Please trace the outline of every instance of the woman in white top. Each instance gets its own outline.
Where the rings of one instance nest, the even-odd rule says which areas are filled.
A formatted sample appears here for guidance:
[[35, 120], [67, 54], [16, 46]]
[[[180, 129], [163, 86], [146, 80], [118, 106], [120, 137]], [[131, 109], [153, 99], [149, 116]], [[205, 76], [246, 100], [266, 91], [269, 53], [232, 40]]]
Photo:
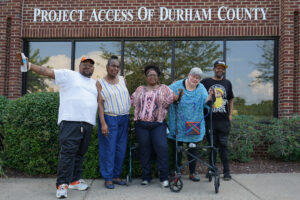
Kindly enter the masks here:
[[98, 130], [99, 152], [100, 173], [105, 180], [105, 187], [108, 189], [114, 189], [114, 184], [122, 185], [126, 185], [126, 182], [121, 180], [119, 177], [121, 173], [123, 163], [126, 152], [128, 131], [130, 100], [129, 93], [124, 78], [118, 75], [120, 69], [120, 65], [117, 56], [111, 56], [106, 67], [107, 71], [107, 75], [99, 80], [98, 86], [98, 91], [101, 95], [99, 110]]

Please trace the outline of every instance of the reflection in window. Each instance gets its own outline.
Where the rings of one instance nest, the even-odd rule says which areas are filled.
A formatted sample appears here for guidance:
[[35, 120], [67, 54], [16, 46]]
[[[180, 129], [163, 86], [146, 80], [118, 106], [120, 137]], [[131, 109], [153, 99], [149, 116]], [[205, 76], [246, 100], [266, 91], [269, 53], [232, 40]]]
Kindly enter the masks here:
[[[32, 63], [43, 66], [48, 67], [52, 69], [71, 69], [71, 42], [29, 42], [29, 61]], [[44, 91], [48, 91], [50, 92], [54, 91], [58, 91], [58, 87], [53, 84], [52, 80], [44, 76], [39, 75], [36, 73], [29, 71], [27, 74], [27, 84], [26, 88], [28, 93]]]
[[219, 41], [176, 41], [175, 44], [175, 80], [181, 79], [187, 76], [191, 68], [196, 67], [201, 68], [204, 73], [204, 76], [212, 76], [213, 64], [215, 60], [223, 58], [223, 42]]
[[106, 74], [106, 68], [107, 62], [111, 55], [115, 55], [119, 57], [119, 61], [120, 61], [121, 49], [121, 42], [110, 42], [104, 41], [98, 42], [95, 41], [91, 42], [76, 42], [75, 57], [75, 71], [79, 71], [79, 67], [80, 61], [83, 56], [92, 58], [95, 62], [94, 68], [94, 72], [92, 76], [94, 79], [98, 80], [99, 78], [103, 78]]
[[266, 40], [264, 41], [231, 41], [227, 42], [227, 62], [228, 66], [227, 73], [227, 77], [232, 83], [235, 96], [235, 114], [243, 115], [253, 115], [261, 117], [265, 116], [272, 117], [273, 115], [273, 102], [274, 56], [274, 40]]
[[130, 93], [134, 92], [138, 86], [146, 84], [146, 79], [144, 73], [144, 67], [148, 64], [154, 64], [158, 65], [162, 73], [162, 74], [159, 78], [159, 82], [167, 85], [172, 82], [171, 77], [171, 69], [172, 47], [172, 41], [129, 41], [125, 43], [124, 56], [125, 64], [124, 73], [126, 77], [127, 83], [128, 88]]

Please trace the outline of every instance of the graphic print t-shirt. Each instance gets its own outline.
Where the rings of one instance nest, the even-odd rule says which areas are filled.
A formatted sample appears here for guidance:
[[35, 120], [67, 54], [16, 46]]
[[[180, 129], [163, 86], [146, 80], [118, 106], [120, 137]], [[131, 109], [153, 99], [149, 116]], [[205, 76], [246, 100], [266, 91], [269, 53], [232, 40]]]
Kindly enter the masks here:
[[216, 100], [213, 105], [213, 110], [212, 108], [213, 114], [213, 120], [229, 120], [228, 116], [229, 114], [228, 105], [228, 101], [235, 97], [232, 90], [232, 86], [230, 81], [225, 79], [219, 80], [215, 80], [211, 78], [207, 78], [203, 80], [200, 82], [204, 85], [208, 92], [211, 90], [213, 90], [215, 94]]

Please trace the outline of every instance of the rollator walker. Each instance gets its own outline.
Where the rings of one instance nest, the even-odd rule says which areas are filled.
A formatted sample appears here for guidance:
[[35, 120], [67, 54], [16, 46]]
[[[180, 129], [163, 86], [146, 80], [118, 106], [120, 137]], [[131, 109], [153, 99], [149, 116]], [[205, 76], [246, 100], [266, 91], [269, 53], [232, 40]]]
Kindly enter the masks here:
[[[210, 124], [209, 133], [210, 141], [211, 141], [209, 146], [201, 146], [201, 149], [206, 152], [207, 150], [211, 155], [211, 161], [212, 165], [209, 164], [201, 159], [201, 156], [205, 153], [201, 153], [197, 152], [197, 155], [192, 154], [187, 150], [190, 148], [196, 148], [196, 144], [192, 143], [191, 142], [188, 148], [183, 148], [183, 146], [179, 146], [178, 143], [178, 105], [180, 102], [182, 95], [183, 94], [179, 94], [179, 98], [178, 101], [174, 102], [175, 110], [175, 124], [176, 122], [175, 139], [176, 149], [175, 158], [176, 168], [173, 175], [170, 177], [169, 182], [170, 190], [173, 192], [180, 192], [183, 187], [183, 183], [181, 179], [182, 173], [181, 175], [181, 170], [191, 162], [196, 160], [208, 168], [208, 173], [207, 175], [210, 183], [214, 178], [214, 183], [215, 193], [219, 192], [220, 181], [220, 177], [218, 169], [214, 164], [215, 163], [213, 159], [214, 159], [213, 153], [217, 151], [217, 148], [214, 147], [213, 140], [212, 118], [211, 106], [208, 114], [210, 118]], [[180, 166], [178, 164], [178, 153], [181, 153], [179, 152], [184, 152], [188, 155], [189, 155], [193, 158], [191, 161], [187, 161]]]

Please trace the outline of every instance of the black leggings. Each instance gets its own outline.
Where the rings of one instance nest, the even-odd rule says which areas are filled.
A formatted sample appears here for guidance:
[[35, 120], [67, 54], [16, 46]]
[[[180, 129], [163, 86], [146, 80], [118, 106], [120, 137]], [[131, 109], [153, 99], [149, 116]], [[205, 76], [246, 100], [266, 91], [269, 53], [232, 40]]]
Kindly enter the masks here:
[[[176, 148], [176, 143], [174, 140], [173, 145], [174, 161], [175, 164], [176, 160], [176, 151], [177, 153], [178, 165], [179, 166], [181, 165], [182, 159], [182, 151], [178, 152], [177, 152]], [[195, 160], [191, 162], [190, 161], [194, 159], [193, 157], [188, 154], [188, 161], [190, 162], [189, 165], [189, 170], [190, 174], [191, 174], [195, 173], [196, 169], [196, 161], [198, 160]], [[197, 153], [197, 149], [195, 148], [189, 148], [188, 151], [189, 153], [195, 155], [195, 157]], [[178, 142], [178, 147], [183, 147], [183, 143], [185, 143], [186, 142]], [[187, 146], [189, 146], [190, 143], [186, 143]]]

